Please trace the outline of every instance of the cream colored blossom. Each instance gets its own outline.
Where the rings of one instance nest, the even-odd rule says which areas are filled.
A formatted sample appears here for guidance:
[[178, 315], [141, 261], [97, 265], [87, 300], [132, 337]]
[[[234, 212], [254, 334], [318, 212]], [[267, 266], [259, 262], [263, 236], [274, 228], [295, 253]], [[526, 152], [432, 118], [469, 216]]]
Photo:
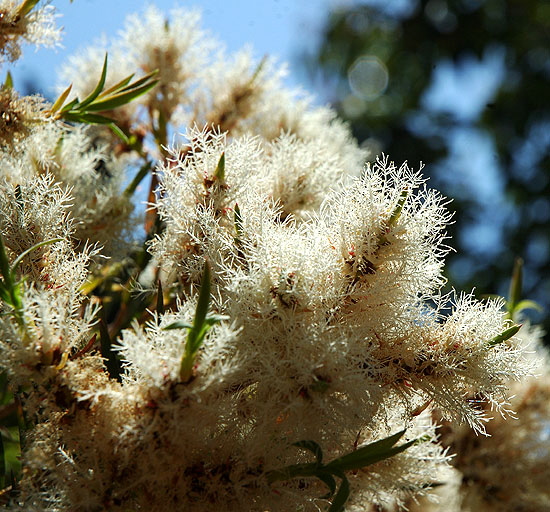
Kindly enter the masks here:
[[[280, 85], [285, 69], [272, 60], [256, 61], [249, 49], [228, 57], [199, 26], [200, 15], [177, 8], [166, 18], [152, 6], [142, 17], [131, 17], [119, 38], [76, 58], [66, 70], [80, 99], [96, 85], [106, 47], [110, 53], [107, 87], [128, 75], [159, 69], [159, 86], [123, 108], [108, 113], [133, 139], [126, 148], [104, 129], [65, 125], [48, 117], [28, 126], [7, 123], [1, 140], [0, 225], [7, 256], [1, 260], [3, 302], [0, 312], [0, 369], [6, 372], [30, 419], [22, 454], [23, 476], [8, 505], [14, 510], [85, 511], [170, 510], [283, 512], [324, 510], [336, 499], [325, 494], [334, 484], [350, 485], [349, 511], [398, 510], [442, 482], [448, 505], [499, 510], [498, 505], [518, 498], [542, 511], [548, 502], [543, 486], [548, 456], [541, 441], [547, 431], [544, 382], [531, 382], [538, 358], [527, 352], [527, 345], [539, 335], [532, 329], [512, 327], [501, 300], [477, 301], [472, 294], [442, 294], [449, 214], [444, 197], [429, 188], [420, 173], [383, 157], [363, 169], [364, 153], [330, 109], [314, 107], [309, 99]], [[126, 238], [139, 236], [131, 222], [132, 196], [124, 191], [126, 170], [142, 158], [146, 171], [154, 154], [159, 156], [148, 207], [158, 218], [139, 251], [131, 251]], [[340, 458], [400, 432], [403, 452], [331, 474]], [[531, 473], [526, 497], [515, 486], [512, 493], [498, 481], [511, 479], [511, 471]], [[515, 441], [507, 442], [511, 408], [525, 416]], [[87, 284], [97, 242], [114, 261], [94, 261], [95, 281]], [[20, 254], [40, 242], [48, 242], [26, 255], [12, 280], [10, 267]], [[473, 484], [458, 497], [461, 475]], [[170, 130], [184, 133], [167, 146]], [[474, 438], [486, 451], [469, 451]], [[456, 447], [455, 470], [449, 466], [449, 455]], [[487, 497], [486, 480], [498, 491]], [[493, 433], [496, 445], [486, 438], [473, 435]], [[3, 101], [13, 104], [11, 93], [4, 92]], [[15, 285], [19, 301], [8, 294]], [[302, 447], [319, 447], [314, 455]]]
[[[106, 253], [116, 252], [125, 242], [124, 237], [131, 239], [131, 230], [134, 225], [130, 218], [133, 208], [127, 197], [122, 194], [122, 190], [128, 158], [114, 156], [103, 141], [94, 139], [91, 130], [82, 126], [68, 128], [59, 122], [42, 121], [38, 123], [12, 148], [0, 149], [3, 165], [0, 171], [0, 177], [14, 186], [35, 180], [40, 184], [40, 177], [44, 175], [51, 176], [53, 180], [64, 185], [71, 198], [65, 200], [72, 217], [73, 233], [84, 245], [88, 242], [102, 244]], [[51, 217], [55, 216], [52, 210]]]

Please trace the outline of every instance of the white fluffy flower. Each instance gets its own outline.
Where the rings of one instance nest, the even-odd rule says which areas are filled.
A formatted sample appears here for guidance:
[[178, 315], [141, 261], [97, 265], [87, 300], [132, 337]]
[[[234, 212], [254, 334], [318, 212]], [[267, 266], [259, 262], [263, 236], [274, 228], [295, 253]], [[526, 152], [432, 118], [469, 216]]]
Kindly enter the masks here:
[[[350, 483], [349, 510], [399, 509], [451, 472], [433, 417], [447, 426], [465, 424], [467, 429], [446, 445], [467, 444], [472, 432], [491, 432], [491, 410], [507, 416], [511, 404], [521, 411], [537, 390], [537, 411], [548, 392], [517, 384], [519, 401], [510, 399], [510, 383], [533, 372], [533, 358], [525, 355], [525, 344], [537, 334], [525, 327], [519, 334], [503, 311], [503, 300], [478, 301], [471, 295], [442, 295], [446, 226], [450, 220], [444, 197], [427, 187], [420, 173], [382, 158], [363, 170], [364, 153], [334, 113], [281, 86], [284, 69], [271, 60], [256, 62], [248, 49], [231, 57], [214, 49], [195, 12], [172, 11], [167, 20], [152, 6], [142, 17], [131, 17], [119, 39], [111, 44], [107, 87], [130, 74], [159, 70], [157, 87], [123, 108], [108, 112], [130, 138], [122, 145], [103, 129], [68, 127], [47, 118], [32, 125], [4, 123], [0, 193], [0, 225], [7, 252], [2, 257], [1, 361], [33, 421], [23, 453], [24, 474], [16, 504], [28, 510], [152, 510], [176, 509], [275, 512], [319, 510], [329, 504], [325, 492]], [[149, 195], [151, 217], [142, 251], [132, 253], [122, 242], [130, 224], [131, 194], [121, 192], [131, 151], [144, 162], [142, 178], [151, 167], [152, 154], [161, 154]], [[95, 86], [103, 61], [103, 48], [76, 59], [67, 69], [80, 99]], [[122, 249], [112, 265], [96, 268], [93, 283], [85, 287], [93, 240]], [[484, 458], [469, 458], [467, 449], [453, 476], [461, 473], [480, 483], [495, 475]], [[521, 430], [538, 455], [545, 421], [535, 411]], [[8, 268], [19, 254], [40, 242], [48, 242], [23, 258], [15, 286]], [[498, 445], [503, 467], [520, 446]], [[341, 464], [376, 449], [380, 456], [341, 468]], [[540, 464], [525, 459], [514, 468], [540, 471]], [[186, 134], [167, 148], [171, 129]], [[2, 96], [3, 103], [19, 107], [11, 93]], [[101, 303], [103, 320], [95, 329], [97, 303]], [[469, 493], [481, 504], [479, 484]], [[136, 297], [137, 283], [148, 290]], [[118, 374], [114, 351], [123, 363]]]

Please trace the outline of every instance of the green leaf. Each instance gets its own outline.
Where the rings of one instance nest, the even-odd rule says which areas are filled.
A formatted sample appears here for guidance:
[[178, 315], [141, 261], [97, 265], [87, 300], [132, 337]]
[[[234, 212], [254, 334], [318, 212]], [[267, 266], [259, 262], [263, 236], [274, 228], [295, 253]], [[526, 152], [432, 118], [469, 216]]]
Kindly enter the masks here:
[[118, 127], [114, 122], [109, 124], [109, 127], [114, 134], [122, 140], [125, 144], [130, 145], [130, 140], [123, 130], [119, 127]]
[[153, 88], [158, 82], [150, 79], [158, 72], [156, 71], [148, 74], [132, 83], [130, 83], [134, 75], [130, 75], [107, 89], [103, 90], [106, 80], [108, 55], [106, 54], [100, 78], [93, 91], [80, 103], [78, 99], [74, 99], [66, 105], [62, 106], [70, 91], [70, 85], [56, 101], [51, 111], [56, 117], [70, 122], [92, 124], [108, 125], [113, 132], [117, 136], [126, 144], [130, 145], [131, 141], [121, 128], [116, 125], [114, 119], [96, 113], [112, 110], [128, 103]]
[[328, 486], [330, 492], [321, 499], [330, 498], [336, 492], [336, 482], [334, 477], [341, 478], [341, 485], [328, 511], [337, 512], [342, 512], [350, 493], [349, 483], [344, 471], [360, 469], [393, 456], [404, 451], [411, 446], [420, 442], [428, 441], [430, 437], [426, 436], [412, 440], [399, 446], [394, 446], [405, 434], [405, 429], [393, 435], [365, 446], [346, 455], [335, 459], [326, 465], [322, 464], [322, 449], [315, 441], [299, 441], [293, 445], [313, 452], [318, 460], [314, 463], [290, 465], [280, 469], [266, 472], [265, 476], [270, 484], [279, 481], [289, 480], [295, 478], [316, 477]]
[[87, 105], [86, 111], [91, 112], [99, 112], [111, 110], [124, 105], [128, 103], [152, 89], [158, 82], [157, 80], [145, 84], [137, 88], [133, 88], [123, 92], [109, 96], [104, 99], [97, 101]]
[[163, 330], [187, 329], [192, 329], [193, 325], [184, 322], [178, 321], [176, 321], [164, 327]]
[[214, 173], [214, 176], [218, 181], [223, 182], [225, 181], [225, 152], [222, 152], [221, 156], [217, 165], [216, 169]]
[[189, 333], [187, 343], [186, 350], [194, 357], [203, 343], [205, 337], [211, 326], [205, 323], [198, 329], [193, 328]]
[[3, 87], [5, 89], [13, 89], [13, 79], [10, 71], [8, 71], [6, 75], [6, 78], [4, 82]]
[[[138, 88], [143, 84], [147, 83], [152, 78], [158, 74], [158, 70], [153, 70], [155, 71], [150, 72], [134, 82], [122, 88], [119, 92], [123, 92], [128, 91], [132, 89]], [[158, 83], [159, 80], [156, 80], [155, 83]]]
[[100, 78], [95, 88], [83, 101], [79, 103], [79, 110], [83, 110], [97, 98], [103, 89], [105, 84], [107, 72], [107, 67], [108, 55], [106, 52], [105, 56], [102, 70]]
[[9, 292], [2, 282], [0, 282], [0, 299], [1, 299], [6, 303], [11, 305], [11, 297]]
[[9, 262], [9, 258], [8, 258], [3, 240], [3, 237], [0, 233], [0, 270], [2, 274], [7, 285], [12, 282], [12, 274]]
[[62, 115], [64, 119], [71, 122], [76, 122], [90, 124], [94, 124], [109, 125], [113, 123], [113, 119], [101, 115], [84, 113], [77, 111], [70, 111]]
[[249, 85], [252, 85], [254, 83], [261, 73], [267, 61], [267, 56], [264, 56], [259, 63], [254, 72], [249, 82]]
[[153, 133], [157, 146], [162, 154], [166, 150], [162, 149], [167, 145], [168, 121], [163, 109], [157, 111], [157, 117], [156, 122], [153, 127]]
[[63, 113], [71, 111], [71, 110], [74, 106], [78, 105], [78, 100], [79, 99], [75, 98], [61, 108], [60, 112]]
[[116, 91], [118, 91], [125, 87], [131, 80], [134, 76], [136, 74], [132, 74], [117, 83], [101, 92], [98, 97], [99, 98], [106, 96]]
[[328, 512], [343, 512], [345, 509], [345, 505], [349, 497], [350, 493], [350, 487], [349, 482], [346, 476], [342, 472], [341, 474], [337, 474], [342, 480], [340, 487], [336, 495], [333, 500]]
[[205, 324], [209, 326], [209, 327], [215, 325], [215, 324], [220, 322], [229, 318], [227, 315], [211, 314], [210, 316], [209, 314], [205, 320]]
[[401, 215], [404, 205], [409, 194], [409, 190], [402, 190], [399, 200], [388, 221], [388, 227], [394, 227]]
[[525, 299], [520, 301], [515, 305], [514, 312], [516, 314], [528, 309], [531, 309], [535, 310], [539, 312], [543, 312], [545, 310], [544, 309], [541, 305], [536, 302], [532, 300]]
[[146, 161], [142, 167], [141, 167], [136, 175], [132, 181], [127, 187], [124, 191], [124, 195], [130, 196], [134, 193], [138, 186], [152, 168], [153, 164], [151, 161]]
[[520, 302], [522, 293], [523, 281], [523, 260], [520, 258], [516, 258], [514, 265], [512, 276], [510, 284], [509, 295], [509, 299], [510, 309], [512, 313], [515, 312], [516, 308], [515, 306]]
[[379, 245], [384, 245], [388, 243], [386, 235], [390, 228], [394, 227], [398, 221], [401, 215], [404, 205], [409, 194], [409, 190], [405, 190], [401, 192], [400, 197], [396, 206], [392, 212], [387, 222], [385, 230], [378, 236], [378, 241]]
[[414, 444], [418, 440], [414, 440], [399, 446], [394, 446], [401, 438], [404, 434], [405, 430], [402, 431], [381, 440], [373, 442], [337, 459], [335, 459], [325, 466], [326, 470], [334, 468], [341, 471], [356, 470], [373, 464], [386, 459], [403, 451]]
[[325, 472], [322, 466], [316, 463], [307, 463], [305, 464], [298, 464], [286, 466], [283, 468], [276, 470], [269, 471], [265, 474], [267, 479], [270, 484], [275, 482], [288, 480], [299, 477], [316, 477], [318, 473], [329, 474], [331, 472]]
[[211, 291], [211, 276], [210, 265], [206, 259], [204, 266], [203, 275], [201, 281], [201, 285], [197, 302], [193, 324], [190, 328], [185, 324], [176, 322], [168, 326], [168, 328], [189, 328], [184, 353], [182, 357], [180, 368], [180, 377], [183, 382], [187, 382], [191, 379], [193, 366], [195, 357], [203, 342], [205, 337], [211, 326], [227, 317], [216, 315], [207, 316], [209, 307]]
[[165, 311], [164, 304], [164, 298], [162, 284], [160, 278], [158, 281], [157, 294], [156, 311], [161, 315], [163, 315]]
[[22, 312], [23, 307], [22, 298], [23, 293], [22, 292], [21, 282], [14, 285], [10, 291], [11, 299], [10, 305], [13, 307], [18, 314]]
[[515, 335], [521, 328], [523, 324], [518, 324], [510, 327], [505, 330], [486, 343], [491, 347], [498, 345], [506, 341]]
[[316, 458], [318, 463], [320, 464], [322, 463], [323, 455], [322, 449], [319, 444], [314, 441], [310, 440], [305, 440], [294, 443], [293, 442], [293, 446], [307, 450], [313, 453]]
[[194, 329], [200, 329], [205, 321], [209, 308], [211, 289], [211, 273], [209, 261], [206, 259], [204, 266], [200, 289], [195, 314], [193, 325]]
[[13, 263], [11, 271], [13, 275], [24, 258], [26, 256], [30, 253], [39, 248], [43, 246], [52, 244], [63, 240], [63, 238], [55, 238], [51, 239], [37, 243], [19, 255]]
[[21, 18], [27, 15], [36, 5], [39, 1], [40, 0], [24, 0], [20, 5], [17, 12], [16, 16], [17, 18]]
[[[65, 89], [57, 99], [52, 106], [50, 110], [51, 113], [55, 113], [59, 110], [60, 110], [71, 91], [72, 89], [72, 84]], [[77, 100], [72, 100], [76, 103]]]
[[329, 473], [318, 472], [315, 476], [325, 484], [329, 489], [329, 493], [320, 497], [320, 499], [327, 499], [332, 497], [336, 491], [337, 486], [336, 481], [332, 475]]

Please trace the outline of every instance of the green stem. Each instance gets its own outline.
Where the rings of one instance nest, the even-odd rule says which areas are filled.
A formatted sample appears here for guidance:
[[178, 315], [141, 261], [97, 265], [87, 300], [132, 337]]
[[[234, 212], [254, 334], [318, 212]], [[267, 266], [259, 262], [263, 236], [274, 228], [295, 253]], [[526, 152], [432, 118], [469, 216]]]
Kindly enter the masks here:
[[135, 191], [141, 182], [147, 175], [151, 169], [153, 164], [151, 161], [146, 161], [142, 167], [141, 167], [136, 175], [133, 179], [131, 183], [127, 186], [123, 193], [127, 197], [131, 196]]

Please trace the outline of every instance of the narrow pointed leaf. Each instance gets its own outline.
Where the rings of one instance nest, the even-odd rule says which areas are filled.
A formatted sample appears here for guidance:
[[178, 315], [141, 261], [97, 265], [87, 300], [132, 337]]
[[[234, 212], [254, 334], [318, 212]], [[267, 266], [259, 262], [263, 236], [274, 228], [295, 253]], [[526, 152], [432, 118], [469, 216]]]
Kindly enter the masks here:
[[226, 315], [212, 314], [213, 315], [208, 315], [204, 322], [206, 326], [210, 327], [220, 322], [229, 318], [230, 317]]
[[12, 268], [12, 273], [15, 273], [18, 267], [24, 258], [26, 256], [33, 251], [43, 246], [52, 244], [63, 240], [63, 238], [56, 238], [43, 241], [34, 245], [19, 255], [13, 263]]
[[5, 89], [12, 89], [13, 87], [13, 78], [10, 71], [8, 71], [6, 75], [6, 78], [4, 82], [3, 87]]
[[11, 270], [2, 235], [0, 233], [0, 270], [4, 278], [5, 283], [9, 286], [12, 281], [12, 274]]
[[518, 324], [510, 327], [505, 330], [501, 333], [490, 340], [487, 344], [492, 347], [500, 344], [506, 341], [514, 336], [521, 328], [523, 324]]
[[373, 453], [365, 452], [360, 453], [361, 457], [353, 458], [349, 460], [342, 461], [332, 467], [332, 463], [326, 466], [331, 468], [336, 467], [346, 471], [360, 469], [392, 457], [404, 451], [416, 443], [418, 440], [412, 440], [404, 444]]
[[[119, 92], [124, 92], [132, 90], [138, 88], [143, 84], [144, 84], [158, 74], [158, 70], [155, 70], [151, 72], [138, 79], [134, 82], [120, 89]], [[158, 82], [158, 80], [155, 81]]]
[[345, 505], [349, 497], [350, 493], [350, 487], [349, 482], [346, 476], [342, 473], [337, 475], [341, 478], [341, 484], [339, 489], [333, 500], [328, 512], [343, 512], [345, 509]]
[[536, 302], [532, 300], [525, 299], [520, 301], [515, 305], [514, 312], [516, 314], [528, 309], [532, 309], [543, 313], [544, 309], [541, 305]]
[[329, 491], [326, 495], [321, 496], [320, 499], [328, 499], [332, 497], [336, 491], [337, 486], [335, 478], [329, 473], [320, 472], [315, 476], [324, 483], [328, 487]]
[[203, 342], [205, 335], [208, 329], [208, 326], [199, 332], [192, 330], [189, 332], [186, 347], [186, 353], [189, 357], [194, 358]]
[[264, 56], [259, 63], [254, 72], [249, 82], [250, 86], [254, 83], [261, 73], [267, 61], [267, 56]]
[[187, 329], [192, 329], [193, 327], [192, 325], [184, 322], [178, 321], [176, 321], [164, 327], [163, 330]]
[[0, 282], [0, 299], [1, 299], [6, 303], [11, 305], [11, 297], [8, 291], [3, 284], [3, 283]]
[[265, 475], [269, 483], [271, 484], [278, 481], [283, 481], [300, 477], [316, 477], [320, 472], [324, 474], [331, 474], [330, 472], [326, 471], [316, 463], [309, 463], [305, 464], [298, 464], [286, 466], [280, 469], [269, 471]]
[[21, 282], [14, 285], [10, 291], [11, 301], [11, 305], [17, 312], [21, 312], [23, 304], [22, 301], [22, 295]]
[[72, 111], [64, 113], [63, 118], [68, 121], [73, 122], [83, 123], [90, 124], [97, 124], [106, 125], [113, 124], [114, 120], [105, 116], [94, 114], [83, 113], [78, 111]]
[[156, 123], [153, 123], [153, 133], [155, 141], [157, 145], [161, 150], [161, 152], [165, 152], [163, 148], [167, 145], [167, 132], [168, 125], [166, 115], [162, 109], [157, 112], [157, 116]]
[[189, 352], [194, 355], [197, 353], [203, 342], [206, 335], [211, 328], [211, 324], [205, 322], [199, 330], [194, 329], [190, 334], [194, 334], [194, 336], [189, 336], [188, 347]]
[[96, 99], [103, 89], [105, 84], [107, 72], [107, 67], [108, 55], [106, 52], [105, 56], [102, 70], [100, 78], [96, 86], [92, 92], [79, 104], [79, 110], [83, 110]]
[[[189, 330], [183, 355], [181, 360], [180, 369], [180, 378], [183, 382], [187, 382], [191, 379], [195, 357], [202, 344], [205, 337], [208, 331], [214, 323], [218, 322], [222, 317], [217, 315], [207, 316], [210, 301], [211, 287], [211, 275], [209, 262], [206, 260], [204, 266], [200, 289], [193, 324]], [[170, 323], [169, 328], [179, 328]]]
[[397, 447], [393, 446], [404, 436], [405, 430], [402, 431], [381, 440], [373, 442], [339, 458], [333, 460], [324, 467], [327, 469], [334, 468], [342, 471], [358, 469], [380, 461], [390, 457], [404, 450], [413, 444], [416, 440]]
[[151, 161], [147, 161], [139, 170], [138, 172], [131, 182], [124, 191], [123, 194], [127, 196], [131, 196], [134, 193], [138, 186], [152, 168], [153, 164]]
[[140, 87], [116, 94], [90, 104], [86, 108], [86, 112], [99, 112], [112, 110], [128, 103], [152, 89], [159, 81], [152, 81]]
[[195, 314], [193, 325], [194, 329], [199, 330], [204, 323], [208, 312], [210, 300], [211, 288], [211, 274], [209, 262], [206, 259], [204, 266], [200, 289]]
[[164, 298], [162, 284], [160, 279], [159, 278], [157, 290], [157, 295], [156, 310], [159, 314], [163, 315], [165, 311], [164, 306]]
[[223, 182], [225, 181], [225, 152], [222, 152], [221, 156], [217, 165], [216, 169], [214, 173], [214, 176], [218, 181]]
[[63, 113], [71, 111], [77, 104], [78, 106], [78, 100], [79, 99], [75, 98], [61, 108], [60, 112]]
[[60, 110], [71, 91], [72, 89], [72, 84], [70, 84], [60, 95], [52, 106], [50, 110], [53, 113], [58, 112], [56, 111]]
[[20, 18], [26, 16], [36, 5], [39, 1], [40, 0], [24, 0], [22, 4], [19, 7], [17, 13], [17, 17]]
[[388, 226], [392, 227], [396, 224], [400, 217], [405, 203], [409, 193], [408, 189], [401, 192], [400, 198], [388, 221]]
[[120, 91], [121, 90], [131, 81], [134, 76], [134, 74], [132, 74], [110, 87], [102, 91], [98, 96], [98, 98], [106, 97], [107, 96], [116, 91]]
[[122, 140], [125, 144], [129, 145], [130, 141], [130, 140], [121, 128], [114, 123], [110, 123], [112, 124], [109, 124], [109, 127], [114, 134]]
[[520, 258], [516, 258], [514, 265], [512, 276], [510, 284], [509, 295], [509, 302], [511, 306], [511, 311], [515, 313], [515, 306], [520, 302], [522, 293], [523, 283], [523, 260]]

